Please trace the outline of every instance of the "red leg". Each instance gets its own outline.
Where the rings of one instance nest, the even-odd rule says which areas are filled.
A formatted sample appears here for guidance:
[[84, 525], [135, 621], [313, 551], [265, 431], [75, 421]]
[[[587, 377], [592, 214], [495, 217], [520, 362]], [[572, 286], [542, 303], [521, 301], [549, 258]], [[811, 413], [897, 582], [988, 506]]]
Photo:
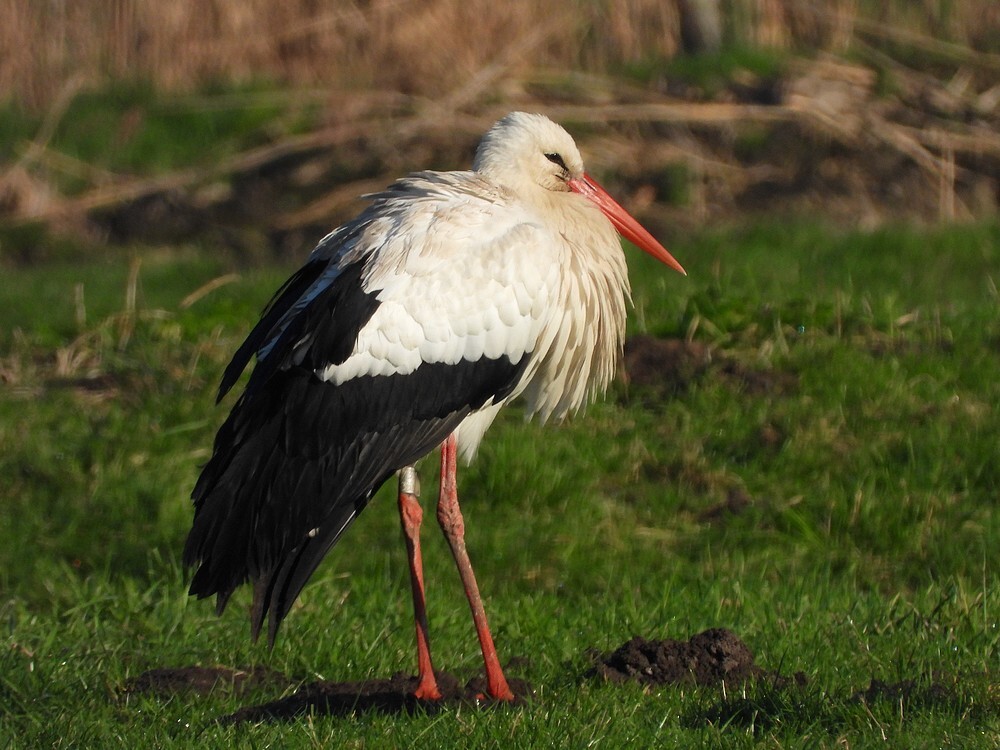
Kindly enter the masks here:
[[414, 467], [408, 466], [399, 471], [399, 511], [407, 549], [413, 599], [418, 661], [418, 673], [419, 683], [413, 694], [417, 699], [428, 700], [439, 700], [442, 696], [437, 684], [430, 655], [422, 564], [419, 536], [423, 513], [419, 501], [419, 481]]
[[484, 660], [488, 692], [494, 699], [508, 701], [515, 699], [503, 674], [489, 628], [481, 597], [464, 541], [464, 521], [458, 504], [456, 472], [457, 454], [456, 438], [453, 434], [441, 446], [441, 486], [437, 514], [438, 520], [453, 553], [471, 609]]

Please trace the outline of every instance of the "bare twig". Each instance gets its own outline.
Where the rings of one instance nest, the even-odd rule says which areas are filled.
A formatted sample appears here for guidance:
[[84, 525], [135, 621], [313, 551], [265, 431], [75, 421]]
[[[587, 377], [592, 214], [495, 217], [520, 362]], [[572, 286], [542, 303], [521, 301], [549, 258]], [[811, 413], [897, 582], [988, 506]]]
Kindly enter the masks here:
[[50, 106], [34, 139], [30, 142], [29, 147], [25, 149], [16, 163], [17, 166], [28, 167], [47, 146], [74, 99], [84, 85], [84, 78], [80, 75], [73, 75], [61, 88]]
[[908, 29], [887, 25], [874, 20], [859, 16], [854, 19], [854, 27], [858, 31], [893, 41], [908, 44], [923, 50], [944, 56], [956, 61], [996, 70], [1000, 70], [1000, 55], [978, 51], [967, 46], [934, 38]]
[[757, 105], [753, 104], [665, 102], [661, 103], [617, 104], [598, 106], [559, 105], [546, 108], [546, 112], [555, 119], [562, 122], [579, 123], [642, 122], [676, 123], [699, 125], [729, 125], [742, 122], [754, 122], [763, 123], [795, 120], [799, 115], [793, 110], [781, 105]]
[[274, 228], [280, 230], [289, 230], [321, 223], [325, 221], [366, 194], [385, 188], [386, 180], [380, 177], [369, 179], [353, 181], [326, 193], [318, 199], [295, 211], [278, 215], [271, 224]]

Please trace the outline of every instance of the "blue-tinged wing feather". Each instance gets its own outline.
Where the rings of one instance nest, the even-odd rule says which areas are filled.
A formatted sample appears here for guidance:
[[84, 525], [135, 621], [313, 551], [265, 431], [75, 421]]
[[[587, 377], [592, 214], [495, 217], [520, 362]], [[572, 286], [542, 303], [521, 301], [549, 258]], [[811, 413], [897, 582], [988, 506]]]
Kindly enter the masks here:
[[265, 347], [273, 344], [287, 326], [280, 326], [292, 308], [315, 283], [327, 264], [321, 261], [312, 261], [303, 266], [282, 285], [269, 302], [262, 313], [260, 319], [239, 348], [226, 368], [221, 380], [216, 402], [220, 402], [236, 382], [253, 357]]

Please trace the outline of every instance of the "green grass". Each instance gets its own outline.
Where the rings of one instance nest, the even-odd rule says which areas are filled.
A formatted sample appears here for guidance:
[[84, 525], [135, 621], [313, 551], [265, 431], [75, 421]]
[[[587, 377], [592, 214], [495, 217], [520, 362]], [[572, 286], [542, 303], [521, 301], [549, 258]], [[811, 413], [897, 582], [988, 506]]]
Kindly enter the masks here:
[[297, 132], [313, 125], [318, 117], [316, 103], [306, 94], [291, 92], [263, 83], [236, 88], [230, 85], [185, 96], [165, 96], [148, 83], [129, 82], [81, 92], [73, 97], [52, 128], [42, 115], [27, 113], [12, 102], [0, 103], [0, 163], [16, 159], [28, 143], [43, 134], [51, 136], [46, 146], [71, 162], [50, 162], [50, 175], [63, 192], [73, 193], [90, 184], [94, 173], [104, 171], [150, 175], [159, 174], [186, 167], [217, 164], [224, 157], [273, 140], [274, 136]]
[[[275, 690], [162, 697], [127, 693], [127, 682], [152, 667], [267, 665], [297, 680], [383, 677], [414, 668], [408, 585], [391, 488], [386, 488], [319, 570], [288, 619], [273, 652], [249, 642], [243, 591], [220, 619], [208, 603], [189, 600], [178, 557], [191, 516], [188, 495], [226, 408], [212, 405], [222, 367], [287, 269], [254, 269], [183, 308], [180, 302], [203, 284], [231, 270], [210, 252], [141, 250], [133, 307], [126, 301], [132, 255], [6, 271], [0, 290], [0, 615], [5, 643], [0, 655], [0, 747], [586, 747], [996, 747], [1000, 736], [998, 544], [1000, 315], [997, 281], [1000, 225], [936, 229], [891, 228], [868, 235], [806, 225], [755, 226], [708, 231], [668, 243], [691, 274], [686, 280], [632, 254], [636, 306], [630, 330], [709, 343], [718, 364], [680, 389], [616, 385], [607, 399], [564, 426], [525, 424], [513, 409], [492, 428], [477, 460], [460, 478], [472, 554], [503, 659], [522, 656], [512, 674], [533, 683], [537, 696], [524, 707], [496, 710], [458, 708], [418, 715], [305, 716], [287, 723], [221, 726], [216, 717], [277, 697]], [[586, 678], [588, 649], [612, 650], [631, 636], [686, 638], [708, 627], [728, 627], [745, 639], [763, 668], [807, 677], [804, 688], [760, 682], [741, 692], [716, 688], [614, 686]], [[468, 678], [480, 667], [469, 618], [446, 547], [428, 523], [425, 554], [433, 646], [438, 666]], [[857, 699], [874, 681], [915, 683], [906, 698]], [[736, 491], [752, 501], [741, 513], [705, 515]], [[432, 462], [422, 470], [428, 497], [435, 484]]]
[[763, 80], [776, 80], [788, 65], [789, 58], [788, 53], [777, 49], [753, 48], [737, 45], [727, 47], [719, 52], [676, 56], [669, 59], [647, 59], [625, 65], [619, 73], [633, 80], [643, 83], [649, 83], [659, 78], [682, 82], [700, 89], [708, 96], [713, 96], [731, 84], [737, 73], [748, 74]]

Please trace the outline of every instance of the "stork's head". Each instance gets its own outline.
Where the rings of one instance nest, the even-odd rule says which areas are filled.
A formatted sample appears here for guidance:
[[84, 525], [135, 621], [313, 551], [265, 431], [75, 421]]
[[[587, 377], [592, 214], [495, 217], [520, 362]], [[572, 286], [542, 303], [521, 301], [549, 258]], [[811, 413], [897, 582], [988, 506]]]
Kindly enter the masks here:
[[576, 144], [566, 130], [543, 115], [520, 112], [512, 112], [494, 124], [484, 136], [477, 151], [473, 169], [519, 192], [521, 187], [536, 186], [555, 191], [569, 191], [568, 180], [582, 177], [584, 173], [583, 162]]
[[638, 247], [681, 273], [687, 274], [669, 252], [598, 184], [585, 173], [582, 158], [576, 144], [566, 130], [543, 115], [518, 112], [512, 112], [493, 125], [483, 138], [478, 148], [473, 165], [474, 170], [515, 192], [519, 196], [528, 197], [540, 189], [554, 193], [576, 193], [591, 201], [611, 222], [617, 231]]

